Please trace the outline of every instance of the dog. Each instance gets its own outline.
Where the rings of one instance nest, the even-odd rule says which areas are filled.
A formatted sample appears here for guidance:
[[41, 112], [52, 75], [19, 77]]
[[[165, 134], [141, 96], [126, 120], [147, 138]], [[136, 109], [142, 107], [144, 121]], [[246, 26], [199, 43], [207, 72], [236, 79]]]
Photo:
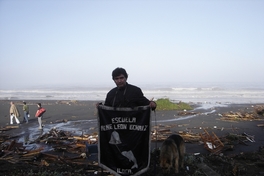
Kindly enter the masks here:
[[182, 169], [184, 166], [184, 162], [185, 146], [183, 138], [179, 135], [175, 134], [173, 134], [169, 136], [162, 144], [160, 152], [160, 166], [162, 169], [164, 173], [170, 173], [171, 169], [175, 168], [175, 173], [178, 173], [179, 171], [179, 164]]

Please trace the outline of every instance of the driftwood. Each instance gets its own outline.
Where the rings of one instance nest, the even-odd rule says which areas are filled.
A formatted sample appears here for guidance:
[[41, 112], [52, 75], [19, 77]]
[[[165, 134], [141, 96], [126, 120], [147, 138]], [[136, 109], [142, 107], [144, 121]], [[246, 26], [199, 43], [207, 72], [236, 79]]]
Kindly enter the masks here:
[[9, 125], [4, 127], [7, 129], [15, 129], [19, 128], [19, 125]]
[[[69, 164], [74, 163], [79, 163], [85, 164], [84, 159], [86, 156], [85, 152], [87, 149], [85, 143], [90, 144], [96, 143], [98, 139], [98, 135], [96, 134], [91, 135], [73, 136], [70, 132], [59, 130], [54, 128], [47, 132], [38, 138], [33, 142], [39, 143], [43, 143], [48, 144], [52, 146], [54, 151], [62, 151], [64, 155], [55, 155], [44, 152], [42, 147], [34, 150], [26, 150], [22, 143], [18, 143], [17, 141], [8, 139], [11, 137], [7, 136], [3, 138], [4, 142], [2, 142], [0, 150], [1, 151], [0, 160], [4, 160], [11, 163], [20, 163], [32, 161], [37, 157], [42, 156], [41, 160], [38, 162], [34, 161], [34, 165], [45, 166], [49, 166], [50, 163], [55, 161], [57, 162]], [[73, 154], [75, 156], [69, 156]]]
[[[46, 152], [41, 148], [34, 150], [28, 150], [24, 148], [22, 143], [18, 143], [14, 140], [11, 140], [7, 135], [7, 139], [1, 146], [0, 150], [1, 152], [0, 159], [12, 163], [30, 163], [37, 166], [45, 166], [47, 167], [53, 165], [53, 163], [57, 163], [71, 165], [85, 165], [90, 164], [99, 168], [98, 166], [97, 160], [90, 155], [89, 156], [88, 148], [89, 144], [95, 144], [90, 146], [97, 147], [98, 139], [98, 135], [95, 133], [91, 135], [83, 134], [80, 136], [73, 135], [69, 132], [60, 130], [53, 128], [48, 132], [44, 134], [34, 141], [33, 142], [43, 143], [48, 144], [53, 148], [52, 152]], [[213, 132], [211, 136], [204, 128], [204, 134], [192, 133], [191, 130], [185, 131], [180, 131], [176, 132], [171, 130], [177, 127], [188, 126], [188, 124], [177, 125], [176, 124], [172, 125], [160, 125], [152, 127], [151, 136], [151, 141], [164, 141], [167, 137], [173, 133], [177, 133], [181, 135], [186, 143], [188, 142], [193, 143], [199, 142], [203, 141], [206, 149], [212, 153], [217, 154], [223, 150], [226, 143], [228, 144], [228, 137], [225, 137], [220, 140]], [[254, 136], [245, 134], [245, 133], [241, 135], [233, 135], [234, 138], [239, 136], [238, 141], [246, 146], [248, 141], [254, 142]], [[202, 127], [193, 127], [195, 129]], [[222, 141], [226, 141], [225, 145]], [[93, 170], [98, 173], [100, 171]], [[232, 129], [236, 130], [235, 129], [232, 125]]]
[[218, 116], [221, 116], [220, 120], [221, 118], [221, 120], [232, 121], [240, 121], [255, 120], [260, 119], [260, 117], [256, 114], [252, 112], [231, 112], [233, 111], [230, 112], [221, 114]]
[[201, 136], [197, 133], [198, 134], [194, 133], [188, 133], [181, 131], [179, 131], [179, 133], [183, 139], [184, 139], [185, 143], [195, 143], [200, 141], [201, 140]]
[[7, 131], [12, 129], [16, 129], [19, 128], [19, 125], [7, 125], [9, 126], [2, 127], [0, 130], [1, 131]]
[[254, 111], [250, 111], [250, 112], [246, 110], [245, 111], [237, 112], [233, 112], [231, 111], [226, 113], [220, 114], [219, 115], [221, 120], [232, 121], [240, 121], [255, 120], [259, 120], [263, 119], [264, 113], [264, 105], [257, 105], [254, 107]]
[[57, 101], [56, 104], [68, 104], [66, 105], [76, 104], [79, 102], [75, 100], [65, 101], [67, 100], [63, 100], [61, 101]]
[[196, 112], [182, 111], [177, 113], [179, 114], [177, 115], [181, 116], [192, 115], [196, 115], [201, 113]]
[[199, 142], [201, 138], [199, 134], [188, 132], [181, 131], [175, 132], [171, 131], [172, 128], [178, 126], [186, 126], [186, 124], [182, 125], [176, 125], [168, 126], [170, 125], [165, 126], [163, 125], [155, 126], [153, 127], [153, 131], [151, 133], [151, 141], [163, 141], [169, 136], [174, 133], [177, 133], [182, 136], [185, 142], [188, 143], [194, 143]]
[[201, 138], [204, 143], [204, 147], [209, 151], [214, 154], [216, 154], [220, 153], [223, 148], [224, 148], [224, 145], [221, 141], [215, 134], [213, 131], [211, 136], [207, 131], [207, 130], [204, 129], [204, 133], [202, 135], [201, 133]]
[[255, 112], [259, 115], [260, 115], [264, 116], [264, 105], [258, 105], [254, 107]]

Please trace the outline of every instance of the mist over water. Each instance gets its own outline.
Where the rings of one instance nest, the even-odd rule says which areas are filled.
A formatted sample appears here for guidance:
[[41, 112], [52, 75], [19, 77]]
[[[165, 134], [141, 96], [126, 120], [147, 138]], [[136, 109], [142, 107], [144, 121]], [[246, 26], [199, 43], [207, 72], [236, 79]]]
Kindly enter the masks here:
[[[209, 83], [181, 83], [183, 84], [171, 85], [138, 85], [142, 90], [145, 96], [150, 99], [153, 98], [155, 99], [166, 98], [176, 102], [181, 101], [185, 102], [202, 103], [223, 103], [221, 104], [230, 103], [264, 103], [264, 84], [259, 83], [255, 84], [243, 83], [227, 83], [223, 84]], [[0, 99], [3, 100], [82, 100], [103, 101], [105, 98], [108, 91], [114, 87], [107, 86], [73, 87], [69, 86], [67, 87], [57, 87], [35, 88], [30, 88], [21, 90], [17, 90], [5, 89], [0, 90]]]

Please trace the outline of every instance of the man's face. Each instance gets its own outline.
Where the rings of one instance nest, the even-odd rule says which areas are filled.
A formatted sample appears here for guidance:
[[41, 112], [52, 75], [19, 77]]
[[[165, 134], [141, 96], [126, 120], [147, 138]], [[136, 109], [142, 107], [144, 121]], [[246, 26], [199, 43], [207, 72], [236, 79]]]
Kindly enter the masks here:
[[114, 76], [114, 81], [117, 87], [120, 88], [125, 86], [126, 84], [126, 80], [127, 80], [123, 74], [120, 75], [115, 77]]

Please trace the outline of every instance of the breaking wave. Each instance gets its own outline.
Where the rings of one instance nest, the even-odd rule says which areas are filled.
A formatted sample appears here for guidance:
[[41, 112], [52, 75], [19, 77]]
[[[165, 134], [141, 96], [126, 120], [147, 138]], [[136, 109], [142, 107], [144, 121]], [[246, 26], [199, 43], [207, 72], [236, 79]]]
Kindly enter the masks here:
[[[183, 86], [141, 86], [142, 90], [147, 98], [152, 99], [150, 98], [158, 99], [163, 98], [167, 98], [175, 102], [184, 101], [182, 102], [205, 103], [264, 103], [264, 85], [252, 85], [248, 86], [248, 84], [242, 85], [227, 84], [223, 86], [210, 86], [206, 85], [192, 86], [187, 85]], [[107, 93], [111, 88], [94, 87], [94, 88], [88, 87], [90, 88], [75, 88], [37, 89], [13, 90], [0, 90], [0, 99], [3, 100], [69, 100], [82, 100], [103, 101]]]

